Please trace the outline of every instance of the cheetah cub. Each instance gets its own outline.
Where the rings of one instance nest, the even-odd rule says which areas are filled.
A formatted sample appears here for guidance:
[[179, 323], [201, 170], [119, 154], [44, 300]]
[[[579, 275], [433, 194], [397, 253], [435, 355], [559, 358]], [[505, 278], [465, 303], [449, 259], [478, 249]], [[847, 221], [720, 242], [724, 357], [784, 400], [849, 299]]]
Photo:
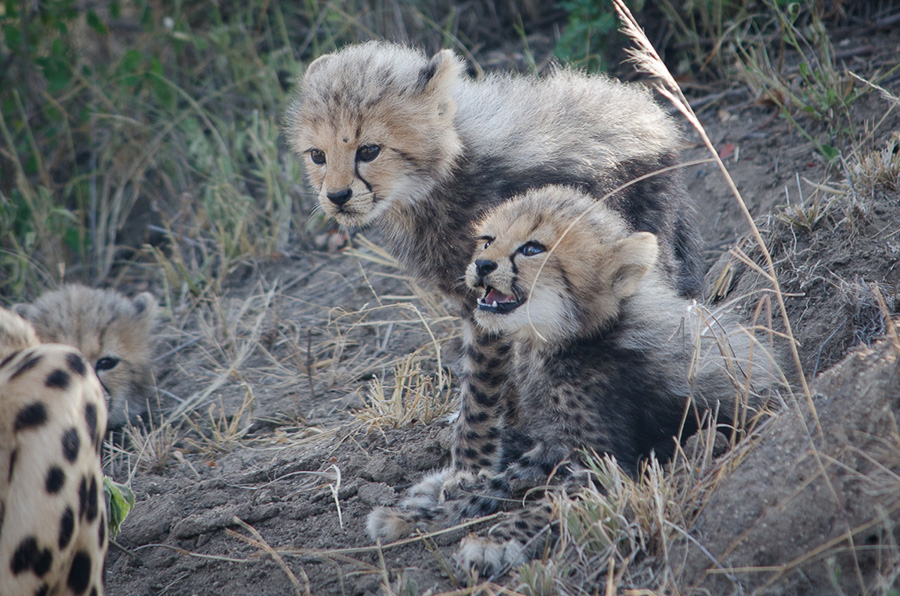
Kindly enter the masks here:
[[[499, 464], [494, 473], [449, 485], [438, 472], [429, 492], [423, 486], [396, 508], [378, 508], [369, 517], [369, 533], [376, 538], [395, 538], [416, 529], [432, 530], [496, 510], [515, 482], [551, 483], [582, 486], [589, 481], [583, 459], [584, 450], [612, 455], [629, 475], [638, 475], [641, 461], [653, 454], [663, 461], [673, 455], [676, 437], [687, 438], [708, 418], [727, 428], [761, 408], [777, 384], [777, 360], [729, 315], [714, 315], [676, 293], [659, 278], [657, 238], [649, 232], [631, 232], [621, 216], [574, 188], [550, 186], [530, 191], [490, 211], [477, 227], [479, 247], [466, 272], [466, 284], [480, 293], [474, 319], [485, 332], [506, 334], [513, 342], [511, 381], [517, 394], [516, 418], [502, 419], [494, 436], [472, 447], [483, 453], [500, 453]], [[486, 536], [465, 538], [457, 559], [460, 564], [494, 573], [537, 556], [556, 535], [550, 499], [507, 514]]]
[[42, 296], [33, 304], [17, 304], [12, 308], [33, 325], [41, 341], [69, 345], [79, 350], [91, 364], [108, 396], [109, 428], [114, 431], [141, 417], [145, 422], [155, 400], [151, 362], [154, 346], [151, 336], [156, 321], [157, 303], [155, 296], [145, 292], [131, 300], [112, 290], [95, 289], [75, 284], [70, 284]]
[[100, 383], [93, 370], [78, 351], [69, 346], [39, 343], [37, 334], [30, 324], [13, 312], [0, 308], [0, 595], [102, 595], [104, 591], [103, 572], [108, 545], [106, 508], [103, 492], [100, 452], [107, 421], [107, 411]]

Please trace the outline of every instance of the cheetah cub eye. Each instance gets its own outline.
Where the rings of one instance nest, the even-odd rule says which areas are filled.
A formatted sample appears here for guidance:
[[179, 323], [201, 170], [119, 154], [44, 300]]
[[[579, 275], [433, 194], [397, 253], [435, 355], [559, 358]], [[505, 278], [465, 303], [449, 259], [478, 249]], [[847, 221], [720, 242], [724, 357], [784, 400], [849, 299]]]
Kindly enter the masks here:
[[535, 256], [542, 253], [546, 251], [546, 247], [538, 242], [533, 241], [529, 241], [518, 249], [519, 253], [526, 257]]
[[381, 148], [379, 145], [365, 145], [357, 149], [356, 157], [358, 161], [365, 162], [371, 162], [380, 154]]
[[326, 162], [326, 157], [324, 152], [318, 149], [310, 149], [308, 152], [310, 158], [313, 163], [317, 165], [324, 165]]
[[106, 370], [110, 370], [116, 367], [119, 363], [121, 359], [111, 356], [107, 356], [99, 359], [95, 365], [94, 369], [98, 372]]

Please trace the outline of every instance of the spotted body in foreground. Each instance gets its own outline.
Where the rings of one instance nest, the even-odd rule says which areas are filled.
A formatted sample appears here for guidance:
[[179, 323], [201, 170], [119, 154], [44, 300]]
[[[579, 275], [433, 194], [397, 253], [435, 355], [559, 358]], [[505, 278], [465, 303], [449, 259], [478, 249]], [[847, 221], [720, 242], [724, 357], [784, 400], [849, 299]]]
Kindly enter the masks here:
[[[572, 495], [591, 478], [583, 459], [585, 450], [612, 455], [629, 475], [638, 475], [642, 461], [654, 453], [662, 461], [672, 456], [678, 438], [684, 440], [710, 419], [724, 429], [736, 428], [761, 409], [778, 383], [777, 359], [729, 314], [713, 313], [678, 295], [659, 277], [657, 239], [652, 233], [632, 231], [617, 213], [574, 188], [554, 186], [533, 190], [491, 211], [478, 227], [479, 247], [466, 272], [466, 283], [481, 293], [474, 318], [487, 333], [503, 333], [512, 340], [512, 381], [517, 396], [516, 415], [492, 420], [497, 435], [473, 447], [484, 453], [499, 453], [499, 463], [491, 472], [463, 479], [450, 469], [434, 473], [421, 486], [395, 508], [378, 508], [370, 515], [368, 529], [373, 538], [395, 539], [416, 529], [433, 530], [496, 511], [516, 483], [562, 485]], [[457, 557], [461, 565], [496, 572], [539, 555], [556, 534], [550, 498], [508, 514], [485, 535], [467, 537]]]
[[479, 452], [478, 446], [498, 432], [492, 421], [501, 415], [512, 416], [516, 401], [508, 382], [511, 346], [503, 334], [483, 332], [471, 319], [478, 295], [462, 281], [472, 250], [476, 223], [485, 211], [528, 189], [554, 184], [574, 185], [597, 200], [603, 200], [625, 220], [630, 231], [649, 231], [658, 237], [661, 279], [684, 296], [699, 296], [703, 284], [698, 236], [692, 224], [693, 208], [676, 165], [681, 142], [675, 125], [644, 88], [561, 68], [541, 77], [492, 74], [476, 80], [465, 75], [463, 62], [448, 49], [428, 58], [417, 50], [390, 43], [373, 42], [347, 47], [319, 58], [307, 68], [299, 93], [286, 109], [283, 129], [290, 146], [302, 159], [322, 210], [343, 225], [354, 227], [373, 225], [379, 228], [391, 254], [402, 262], [418, 282], [437, 290], [454, 305], [464, 324], [460, 384], [461, 404], [452, 451], [454, 469], [467, 474], [493, 468], [500, 453]]
[[72, 347], [56, 344], [41, 344], [32, 326], [13, 312], [0, 308], [0, 595], [26, 595], [99, 596], [104, 593], [104, 564], [108, 546], [107, 517], [101, 469], [101, 449], [107, 421], [106, 405], [99, 379], [82, 355]]
[[109, 428], [115, 430], [141, 419], [146, 422], [156, 403], [151, 363], [154, 349], [152, 334], [156, 322], [157, 302], [153, 295], [145, 292], [130, 300], [114, 290], [89, 288], [78, 284], [68, 284], [58, 290], [46, 293], [32, 304], [16, 304], [13, 309], [34, 326], [41, 342], [69, 345], [79, 350], [90, 363], [99, 378], [108, 398]]

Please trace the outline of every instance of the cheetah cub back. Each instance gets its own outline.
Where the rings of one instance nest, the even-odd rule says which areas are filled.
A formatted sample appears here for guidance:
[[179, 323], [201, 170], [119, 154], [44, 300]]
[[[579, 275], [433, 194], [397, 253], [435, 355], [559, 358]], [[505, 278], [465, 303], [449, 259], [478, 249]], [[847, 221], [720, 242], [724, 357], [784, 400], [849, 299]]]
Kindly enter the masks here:
[[40, 343], [32, 326], [12, 311], [0, 308], [0, 486], [0, 595], [45, 594], [98, 596], [104, 594], [103, 571], [108, 544], [106, 507], [104, 502], [100, 453], [107, 420], [107, 410], [100, 383], [89, 365], [77, 350], [69, 346]]
[[34, 304], [16, 304], [13, 309], [33, 325], [41, 341], [47, 343], [60, 343], [77, 348], [91, 364], [108, 395], [109, 429], [116, 430], [140, 417], [145, 421], [155, 402], [151, 363], [154, 347], [151, 335], [156, 321], [157, 301], [151, 293], [141, 293], [132, 300], [112, 290], [95, 289], [75, 284], [69, 284], [56, 291], [44, 294]]

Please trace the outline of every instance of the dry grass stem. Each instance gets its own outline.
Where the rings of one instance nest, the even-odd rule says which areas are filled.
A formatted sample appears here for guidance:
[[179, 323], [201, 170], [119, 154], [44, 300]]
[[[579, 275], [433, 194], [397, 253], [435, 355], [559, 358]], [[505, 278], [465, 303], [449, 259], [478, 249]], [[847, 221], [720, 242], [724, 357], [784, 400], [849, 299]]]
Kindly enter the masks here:
[[270, 555], [273, 559], [289, 578], [297, 596], [311, 596], [310, 584], [309, 579], [304, 570], [300, 569], [301, 576], [303, 580], [302, 586], [295, 575], [282, 558], [263, 538], [257, 530], [239, 518], [234, 516], [231, 521], [252, 534], [253, 538], [248, 537], [229, 529], [226, 529], [227, 534], [240, 539]]
[[[657, 78], [657, 90], [668, 99], [685, 117], [698, 132], [735, 198], [757, 244], [765, 259], [768, 278], [772, 284], [786, 331], [787, 335], [793, 338], [793, 333], [784, 300], [771, 255], [737, 186], [727, 169], [702, 125], [683, 94], [679, 86], [625, 4], [623, 0], [612, 0], [622, 23], [623, 32], [636, 44], [637, 49], [628, 49], [632, 60], [640, 69]], [[808, 384], [806, 380], [796, 342], [789, 343], [800, 383], [816, 427], [817, 434], [821, 436], [822, 430]]]

